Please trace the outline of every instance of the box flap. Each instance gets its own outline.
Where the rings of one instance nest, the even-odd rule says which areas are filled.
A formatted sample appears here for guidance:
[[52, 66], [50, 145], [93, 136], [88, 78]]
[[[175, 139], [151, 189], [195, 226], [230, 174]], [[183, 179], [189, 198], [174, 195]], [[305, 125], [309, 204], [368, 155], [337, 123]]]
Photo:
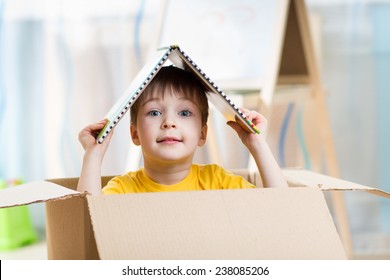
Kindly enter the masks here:
[[36, 181], [12, 187], [6, 188], [0, 191], [0, 208], [24, 205], [40, 202], [43, 202], [55, 199], [63, 199], [67, 198], [71, 196], [80, 196], [85, 195], [78, 192], [47, 181]]
[[168, 193], [153, 193], [95, 196], [87, 196], [99, 254], [102, 259], [346, 259], [345, 253], [325, 201], [322, 191], [318, 188], [289, 188], [257, 189], [182, 192]]
[[320, 187], [323, 190], [329, 191], [334, 190], [340, 190], [344, 191], [349, 190], [354, 190], [365, 191], [377, 195], [388, 198], [390, 198], [390, 194], [382, 190], [350, 182], [345, 180], [339, 179], [318, 173], [311, 171], [300, 169], [284, 169], [283, 172], [290, 186]]

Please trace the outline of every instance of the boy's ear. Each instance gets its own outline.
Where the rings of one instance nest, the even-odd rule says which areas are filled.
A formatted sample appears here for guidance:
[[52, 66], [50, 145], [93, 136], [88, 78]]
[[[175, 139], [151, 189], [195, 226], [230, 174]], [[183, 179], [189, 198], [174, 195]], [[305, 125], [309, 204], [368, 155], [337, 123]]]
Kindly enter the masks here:
[[203, 146], [206, 142], [207, 134], [208, 127], [206, 123], [202, 128], [201, 131], [200, 138], [198, 144], [199, 147]]
[[141, 145], [140, 144], [140, 141], [138, 135], [137, 129], [135, 125], [132, 123], [131, 122], [130, 128], [130, 132], [133, 143], [137, 146]]

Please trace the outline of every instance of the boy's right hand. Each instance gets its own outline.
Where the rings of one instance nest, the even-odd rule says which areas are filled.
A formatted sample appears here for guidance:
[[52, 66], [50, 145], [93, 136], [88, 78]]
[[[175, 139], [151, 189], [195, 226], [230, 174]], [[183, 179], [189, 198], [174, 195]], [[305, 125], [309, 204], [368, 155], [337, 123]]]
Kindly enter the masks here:
[[86, 153], [96, 153], [97, 156], [99, 156], [103, 157], [107, 149], [113, 133], [113, 131], [110, 132], [105, 140], [102, 144], [98, 144], [96, 140], [96, 137], [98, 134], [104, 127], [107, 121], [108, 120], [101, 120], [100, 122], [88, 125], [80, 131], [78, 138], [79, 141], [83, 147]]

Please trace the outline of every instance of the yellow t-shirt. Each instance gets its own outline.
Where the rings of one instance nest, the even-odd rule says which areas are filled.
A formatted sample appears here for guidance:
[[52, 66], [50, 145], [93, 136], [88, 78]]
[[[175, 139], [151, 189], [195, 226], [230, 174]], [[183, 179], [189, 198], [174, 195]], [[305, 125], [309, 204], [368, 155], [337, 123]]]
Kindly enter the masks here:
[[162, 185], [153, 181], [148, 177], [143, 168], [134, 172], [129, 172], [123, 175], [115, 177], [109, 181], [107, 185], [102, 189], [103, 194], [143, 193], [146, 192], [162, 192], [179, 191], [202, 190], [232, 189], [245, 188], [254, 188], [255, 186], [247, 181], [243, 178], [228, 171], [215, 164], [207, 165], [201, 165], [193, 164], [189, 173], [181, 182], [171, 185]]

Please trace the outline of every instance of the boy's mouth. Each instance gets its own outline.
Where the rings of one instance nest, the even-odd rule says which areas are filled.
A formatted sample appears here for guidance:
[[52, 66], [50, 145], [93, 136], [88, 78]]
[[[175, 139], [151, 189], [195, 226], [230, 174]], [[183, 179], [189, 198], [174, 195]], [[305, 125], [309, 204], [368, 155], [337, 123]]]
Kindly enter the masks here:
[[157, 139], [157, 143], [179, 143], [183, 141], [178, 138], [174, 137], [162, 137], [164, 138]]

